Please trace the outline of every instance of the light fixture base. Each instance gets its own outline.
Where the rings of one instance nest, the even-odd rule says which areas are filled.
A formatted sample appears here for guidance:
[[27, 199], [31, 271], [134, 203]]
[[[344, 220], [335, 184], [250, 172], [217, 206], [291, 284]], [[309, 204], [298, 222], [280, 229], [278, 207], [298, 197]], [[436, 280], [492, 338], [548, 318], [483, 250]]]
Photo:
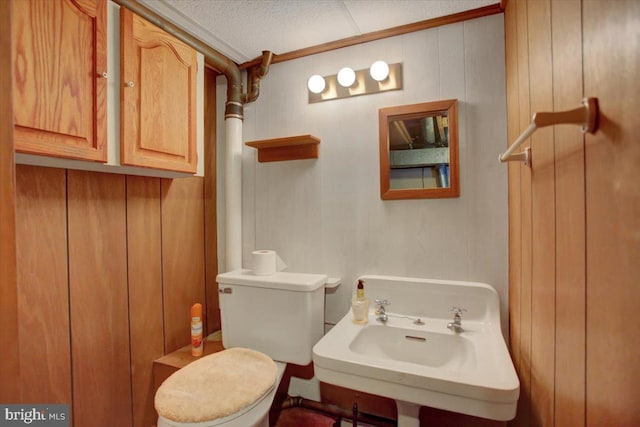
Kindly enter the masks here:
[[336, 75], [324, 76], [326, 86], [323, 92], [316, 94], [308, 90], [308, 103], [314, 103], [336, 99], [341, 99], [355, 96], [373, 94], [388, 91], [402, 89], [402, 63], [389, 64], [389, 75], [384, 81], [376, 81], [370, 75], [369, 68], [355, 71], [356, 79], [351, 87], [343, 87], [338, 83]]

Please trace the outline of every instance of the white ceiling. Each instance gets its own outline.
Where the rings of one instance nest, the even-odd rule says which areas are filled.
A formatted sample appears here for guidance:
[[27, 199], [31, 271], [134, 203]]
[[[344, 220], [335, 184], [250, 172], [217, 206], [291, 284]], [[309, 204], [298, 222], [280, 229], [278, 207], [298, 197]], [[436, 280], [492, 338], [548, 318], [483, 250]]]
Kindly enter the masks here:
[[243, 63], [260, 56], [263, 49], [279, 54], [380, 30], [443, 16], [498, 3], [500, 0], [138, 0], [143, 4], [182, 27], [201, 40], [238, 63]]

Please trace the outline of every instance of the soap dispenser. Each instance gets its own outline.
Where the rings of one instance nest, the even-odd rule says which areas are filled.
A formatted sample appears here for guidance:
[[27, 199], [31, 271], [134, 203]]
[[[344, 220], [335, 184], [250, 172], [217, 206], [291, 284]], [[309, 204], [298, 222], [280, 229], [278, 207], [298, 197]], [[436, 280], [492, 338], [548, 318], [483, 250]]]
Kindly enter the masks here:
[[352, 307], [353, 321], [356, 323], [368, 323], [369, 304], [369, 300], [365, 297], [364, 288], [364, 280], [358, 280], [355, 298], [354, 296], [352, 300]]

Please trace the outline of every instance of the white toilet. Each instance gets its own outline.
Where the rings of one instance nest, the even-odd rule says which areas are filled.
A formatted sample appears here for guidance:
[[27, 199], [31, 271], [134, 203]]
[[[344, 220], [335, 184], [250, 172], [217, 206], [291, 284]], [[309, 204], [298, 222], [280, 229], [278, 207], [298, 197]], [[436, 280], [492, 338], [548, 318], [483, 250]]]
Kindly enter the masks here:
[[[267, 276], [256, 276], [249, 270], [240, 270], [217, 275], [221, 316], [223, 344], [225, 349], [246, 348], [262, 353], [276, 362], [277, 371], [275, 383], [251, 403], [235, 409], [233, 414], [224, 417], [195, 422], [177, 422], [163, 416], [161, 410], [157, 427], [268, 427], [268, 417], [270, 408], [287, 362], [305, 366], [312, 361], [312, 348], [323, 335], [324, 321], [324, 286], [327, 281], [327, 275], [280, 272]], [[206, 394], [210, 383], [198, 384], [194, 384], [194, 389], [188, 392], [196, 396]], [[225, 396], [212, 395], [213, 400], [224, 401]], [[233, 369], [248, 369], [248, 366], [240, 366]], [[175, 407], [180, 408], [181, 402], [177, 401]], [[188, 370], [192, 364], [180, 370]]]

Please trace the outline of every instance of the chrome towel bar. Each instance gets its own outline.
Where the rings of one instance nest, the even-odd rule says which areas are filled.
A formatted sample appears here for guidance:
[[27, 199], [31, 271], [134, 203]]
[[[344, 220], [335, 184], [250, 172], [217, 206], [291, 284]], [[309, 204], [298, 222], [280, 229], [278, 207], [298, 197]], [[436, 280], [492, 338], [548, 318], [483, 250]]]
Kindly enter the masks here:
[[513, 154], [516, 149], [539, 128], [559, 124], [573, 124], [580, 125], [584, 134], [586, 132], [593, 133], [597, 130], [598, 124], [598, 117], [599, 111], [597, 98], [585, 98], [582, 102], [582, 106], [572, 110], [560, 112], [538, 112], [533, 115], [531, 124], [527, 128], [504, 153], [499, 156], [499, 162], [518, 161], [524, 161], [525, 165], [531, 167], [530, 156], [530, 148], [525, 149], [524, 151]]

